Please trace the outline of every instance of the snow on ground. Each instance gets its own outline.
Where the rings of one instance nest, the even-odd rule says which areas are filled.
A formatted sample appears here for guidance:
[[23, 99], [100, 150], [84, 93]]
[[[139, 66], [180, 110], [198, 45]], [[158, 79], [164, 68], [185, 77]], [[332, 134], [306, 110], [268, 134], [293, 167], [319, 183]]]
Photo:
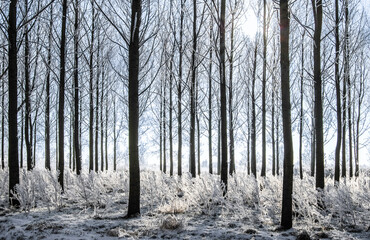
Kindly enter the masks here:
[[[340, 187], [333, 187], [333, 179], [327, 178], [325, 193], [318, 193], [314, 188], [314, 178], [305, 175], [303, 181], [296, 177], [294, 185], [294, 228], [288, 231], [277, 231], [280, 221], [282, 176], [255, 179], [247, 175], [239, 173], [229, 178], [228, 197], [224, 199], [218, 176], [205, 174], [195, 179], [186, 174], [181, 178], [175, 177], [152, 171], [141, 171], [141, 215], [131, 219], [124, 219], [127, 210], [128, 196], [128, 171], [84, 174], [77, 178], [74, 173], [68, 171], [65, 176], [65, 193], [61, 195], [61, 189], [57, 182], [56, 173], [36, 169], [32, 173], [21, 171], [21, 183], [18, 188], [19, 198], [22, 205], [20, 209], [9, 209], [7, 201], [8, 172], [0, 170], [0, 239], [114, 239], [118, 237], [124, 239], [300, 239], [302, 232], [307, 232], [312, 239], [370, 239], [370, 175], [363, 173], [361, 178], [341, 182]], [[327, 209], [320, 209], [317, 204], [317, 198], [323, 198]]]

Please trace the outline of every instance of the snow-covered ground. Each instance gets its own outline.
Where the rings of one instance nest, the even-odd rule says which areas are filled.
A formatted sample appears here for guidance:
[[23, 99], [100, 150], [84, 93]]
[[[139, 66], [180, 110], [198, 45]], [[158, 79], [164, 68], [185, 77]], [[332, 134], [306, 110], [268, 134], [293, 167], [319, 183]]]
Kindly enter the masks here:
[[[56, 173], [43, 170], [35, 170], [30, 173], [21, 171], [21, 183], [18, 188], [19, 196], [22, 205], [21, 209], [9, 209], [7, 200], [8, 172], [0, 170], [0, 239], [111, 239], [115, 238], [148, 239], [303, 239], [301, 232], [307, 232], [312, 239], [370, 239], [370, 175], [364, 172], [360, 178], [342, 182], [338, 188], [334, 187], [332, 179], [327, 178], [324, 193], [318, 193], [314, 188], [314, 178], [305, 175], [303, 180], [294, 178], [294, 228], [288, 231], [277, 231], [280, 221], [282, 180], [282, 176], [256, 179], [240, 172], [229, 178], [228, 196], [224, 199], [218, 176], [205, 174], [194, 179], [185, 174], [182, 178], [175, 177], [152, 171], [141, 171], [141, 215], [131, 219], [124, 219], [127, 210], [128, 196], [128, 171], [84, 174], [80, 178], [68, 171], [65, 176], [65, 192], [62, 196], [60, 187], [57, 182]], [[317, 204], [317, 198], [323, 198], [326, 209], [320, 209]]]

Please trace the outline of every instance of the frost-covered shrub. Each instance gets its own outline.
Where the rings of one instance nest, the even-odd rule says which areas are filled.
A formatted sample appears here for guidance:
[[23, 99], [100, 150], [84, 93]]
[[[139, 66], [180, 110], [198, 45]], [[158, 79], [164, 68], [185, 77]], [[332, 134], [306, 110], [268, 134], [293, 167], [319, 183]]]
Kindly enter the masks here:
[[7, 197], [8, 187], [8, 181], [9, 177], [8, 174], [8, 170], [7, 168], [5, 169], [0, 169], [0, 202], [3, 198], [4, 201], [7, 201], [5, 200], [8, 196]]
[[36, 174], [31, 171], [27, 171], [23, 168], [20, 172], [20, 183], [16, 185], [16, 191], [15, 198], [19, 201], [21, 209], [22, 209], [27, 212], [32, 208], [36, 206], [36, 195], [35, 190], [36, 184], [38, 184], [35, 179]]

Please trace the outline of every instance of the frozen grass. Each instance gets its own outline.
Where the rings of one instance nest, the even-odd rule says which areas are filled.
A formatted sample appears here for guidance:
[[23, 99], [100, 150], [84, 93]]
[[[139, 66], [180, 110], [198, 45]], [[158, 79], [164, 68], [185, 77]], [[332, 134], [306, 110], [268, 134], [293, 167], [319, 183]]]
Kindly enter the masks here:
[[[303, 180], [295, 176], [293, 197], [294, 227], [292, 232], [282, 233], [274, 231], [280, 224], [282, 176], [261, 178], [257, 180], [253, 177], [240, 173], [230, 176], [227, 197], [223, 197], [219, 176], [205, 173], [194, 179], [188, 174], [184, 174], [181, 178], [177, 176], [171, 177], [160, 172], [148, 171], [141, 171], [141, 218], [130, 220], [121, 220], [127, 208], [129, 184], [128, 172], [87, 173], [77, 176], [72, 172], [66, 170], [65, 181], [65, 193], [61, 195], [61, 189], [57, 181], [57, 173], [37, 169], [31, 172], [21, 171], [21, 182], [17, 187], [18, 193], [17, 197], [21, 204], [20, 210], [8, 209], [7, 190], [8, 172], [0, 169], [0, 237], [11, 239], [16, 236], [27, 237], [39, 234], [40, 230], [47, 231], [53, 236], [63, 236], [81, 238], [118, 236], [137, 238], [164, 237], [177, 238], [208, 237], [213, 238], [247, 238], [258, 235], [263, 239], [285, 238], [290, 239], [297, 235], [299, 231], [306, 231], [313, 237], [321, 234], [340, 239], [345, 236], [366, 239], [370, 237], [370, 178], [369, 173], [362, 172], [361, 177], [342, 181], [337, 188], [330, 177], [326, 179], [326, 189], [322, 192], [316, 191], [314, 178], [305, 175]], [[318, 200], [325, 202], [325, 208], [319, 208]], [[28, 216], [36, 216], [37, 222], [31, 221]]]

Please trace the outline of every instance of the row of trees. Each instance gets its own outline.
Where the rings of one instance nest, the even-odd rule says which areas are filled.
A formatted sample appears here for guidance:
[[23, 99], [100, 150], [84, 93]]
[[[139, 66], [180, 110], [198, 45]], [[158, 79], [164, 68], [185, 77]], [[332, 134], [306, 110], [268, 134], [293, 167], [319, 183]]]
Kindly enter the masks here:
[[[3, 1], [1, 9], [9, 9], [8, 14], [2, 12], [2, 90], [2, 167], [4, 168], [5, 131], [8, 132], [9, 197], [12, 204], [18, 204], [13, 197], [14, 186], [19, 182], [19, 164], [23, 167], [23, 138], [26, 146], [27, 170], [32, 170], [36, 163], [36, 147], [40, 139], [44, 140], [45, 168], [51, 170], [51, 135], [54, 130], [56, 167], [59, 171], [59, 181], [63, 189], [65, 157], [69, 151], [69, 167], [80, 174], [83, 166], [82, 150], [87, 149], [89, 171], [108, 171], [108, 152], [113, 152], [113, 169], [117, 170], [117, 155], [120, 138], [127, 135], [130, 176], [129, 217], [140, 212], [140, 174], [139, 159], [154, 146], [146, 146], [145, 137], [150, 137], [159, 149], [160, 170], [167, 172], [167, 156], [169, 156], [169, 174], [174, 175], [176, 148], [177, 152], [177, 173], [181, 176], [184, 156], [189, 156], [189, 171], [193, 177], [201, 173], [202, 164], [208, 162], [209, 173], [213, 173], [215, 164], [227, 195], [227, 176], [236, 172], [238, 152], [242, 152], [244, 157], [238, 164], [247, 166], [247, 171], [257, 177], [257, 166], [261, 163], [261, 176], [265, 176], [268, 169], [267, 159], [270, 155], [272, 175], [280, 173], [281, 134], [284, 140], [284, 179], [282, 224], [284, 228], [291, 228], [293, 172], [293, 132], [299, 132], [299, 173], [303, 179], [303, 158], [311, 156], [311, 175], [316, 175], [316, 187], [324, 189], [324, 145], [337, 133], [337, 145], [335, 153], [335, 181], [339, 182], [340, 154], [342, 150], [342, 177], [346, 176], [347, 154], [350, 168], [350, 176], [359, 174], [359, 151], [361, 147], [360, 137], [369, 123], [365, 116], [364, 100], [368, 70], [365, 66], [369, 59], [365, 53], [369, 47], [365, 16], [357, 1], [325, 1], [325, 8], [322, 1], [300, 2], [279, 1], [279, 5], [265, 0], [253, 5], [241, 0], [225, 1], [197, 1], [175, 0], [166, 2], [137, 0], [127, 3], [113, 1], [79, 0], [57, 2], [53, 0], [32, 2], [11, 0], [8, 5]], [[262, 19], [258, 33], [249, 35], [242, 31], [246, 10]], [[202, 162], [202, 143], [208, 146], [208, 159]], [[261, 133], [261, 158], [258, 150]], [[330, 103], [336, 98], [336, 108]], [[8, 112], [3, 110], [8, 103]], [[4, 123], [8, 119], [7, 130]], [[355, 166], [353, 170], [353, 150]], [[217, 161], [212, 160], [217, 153]], [[190, 151], [183, 150], [186, 145]]]

